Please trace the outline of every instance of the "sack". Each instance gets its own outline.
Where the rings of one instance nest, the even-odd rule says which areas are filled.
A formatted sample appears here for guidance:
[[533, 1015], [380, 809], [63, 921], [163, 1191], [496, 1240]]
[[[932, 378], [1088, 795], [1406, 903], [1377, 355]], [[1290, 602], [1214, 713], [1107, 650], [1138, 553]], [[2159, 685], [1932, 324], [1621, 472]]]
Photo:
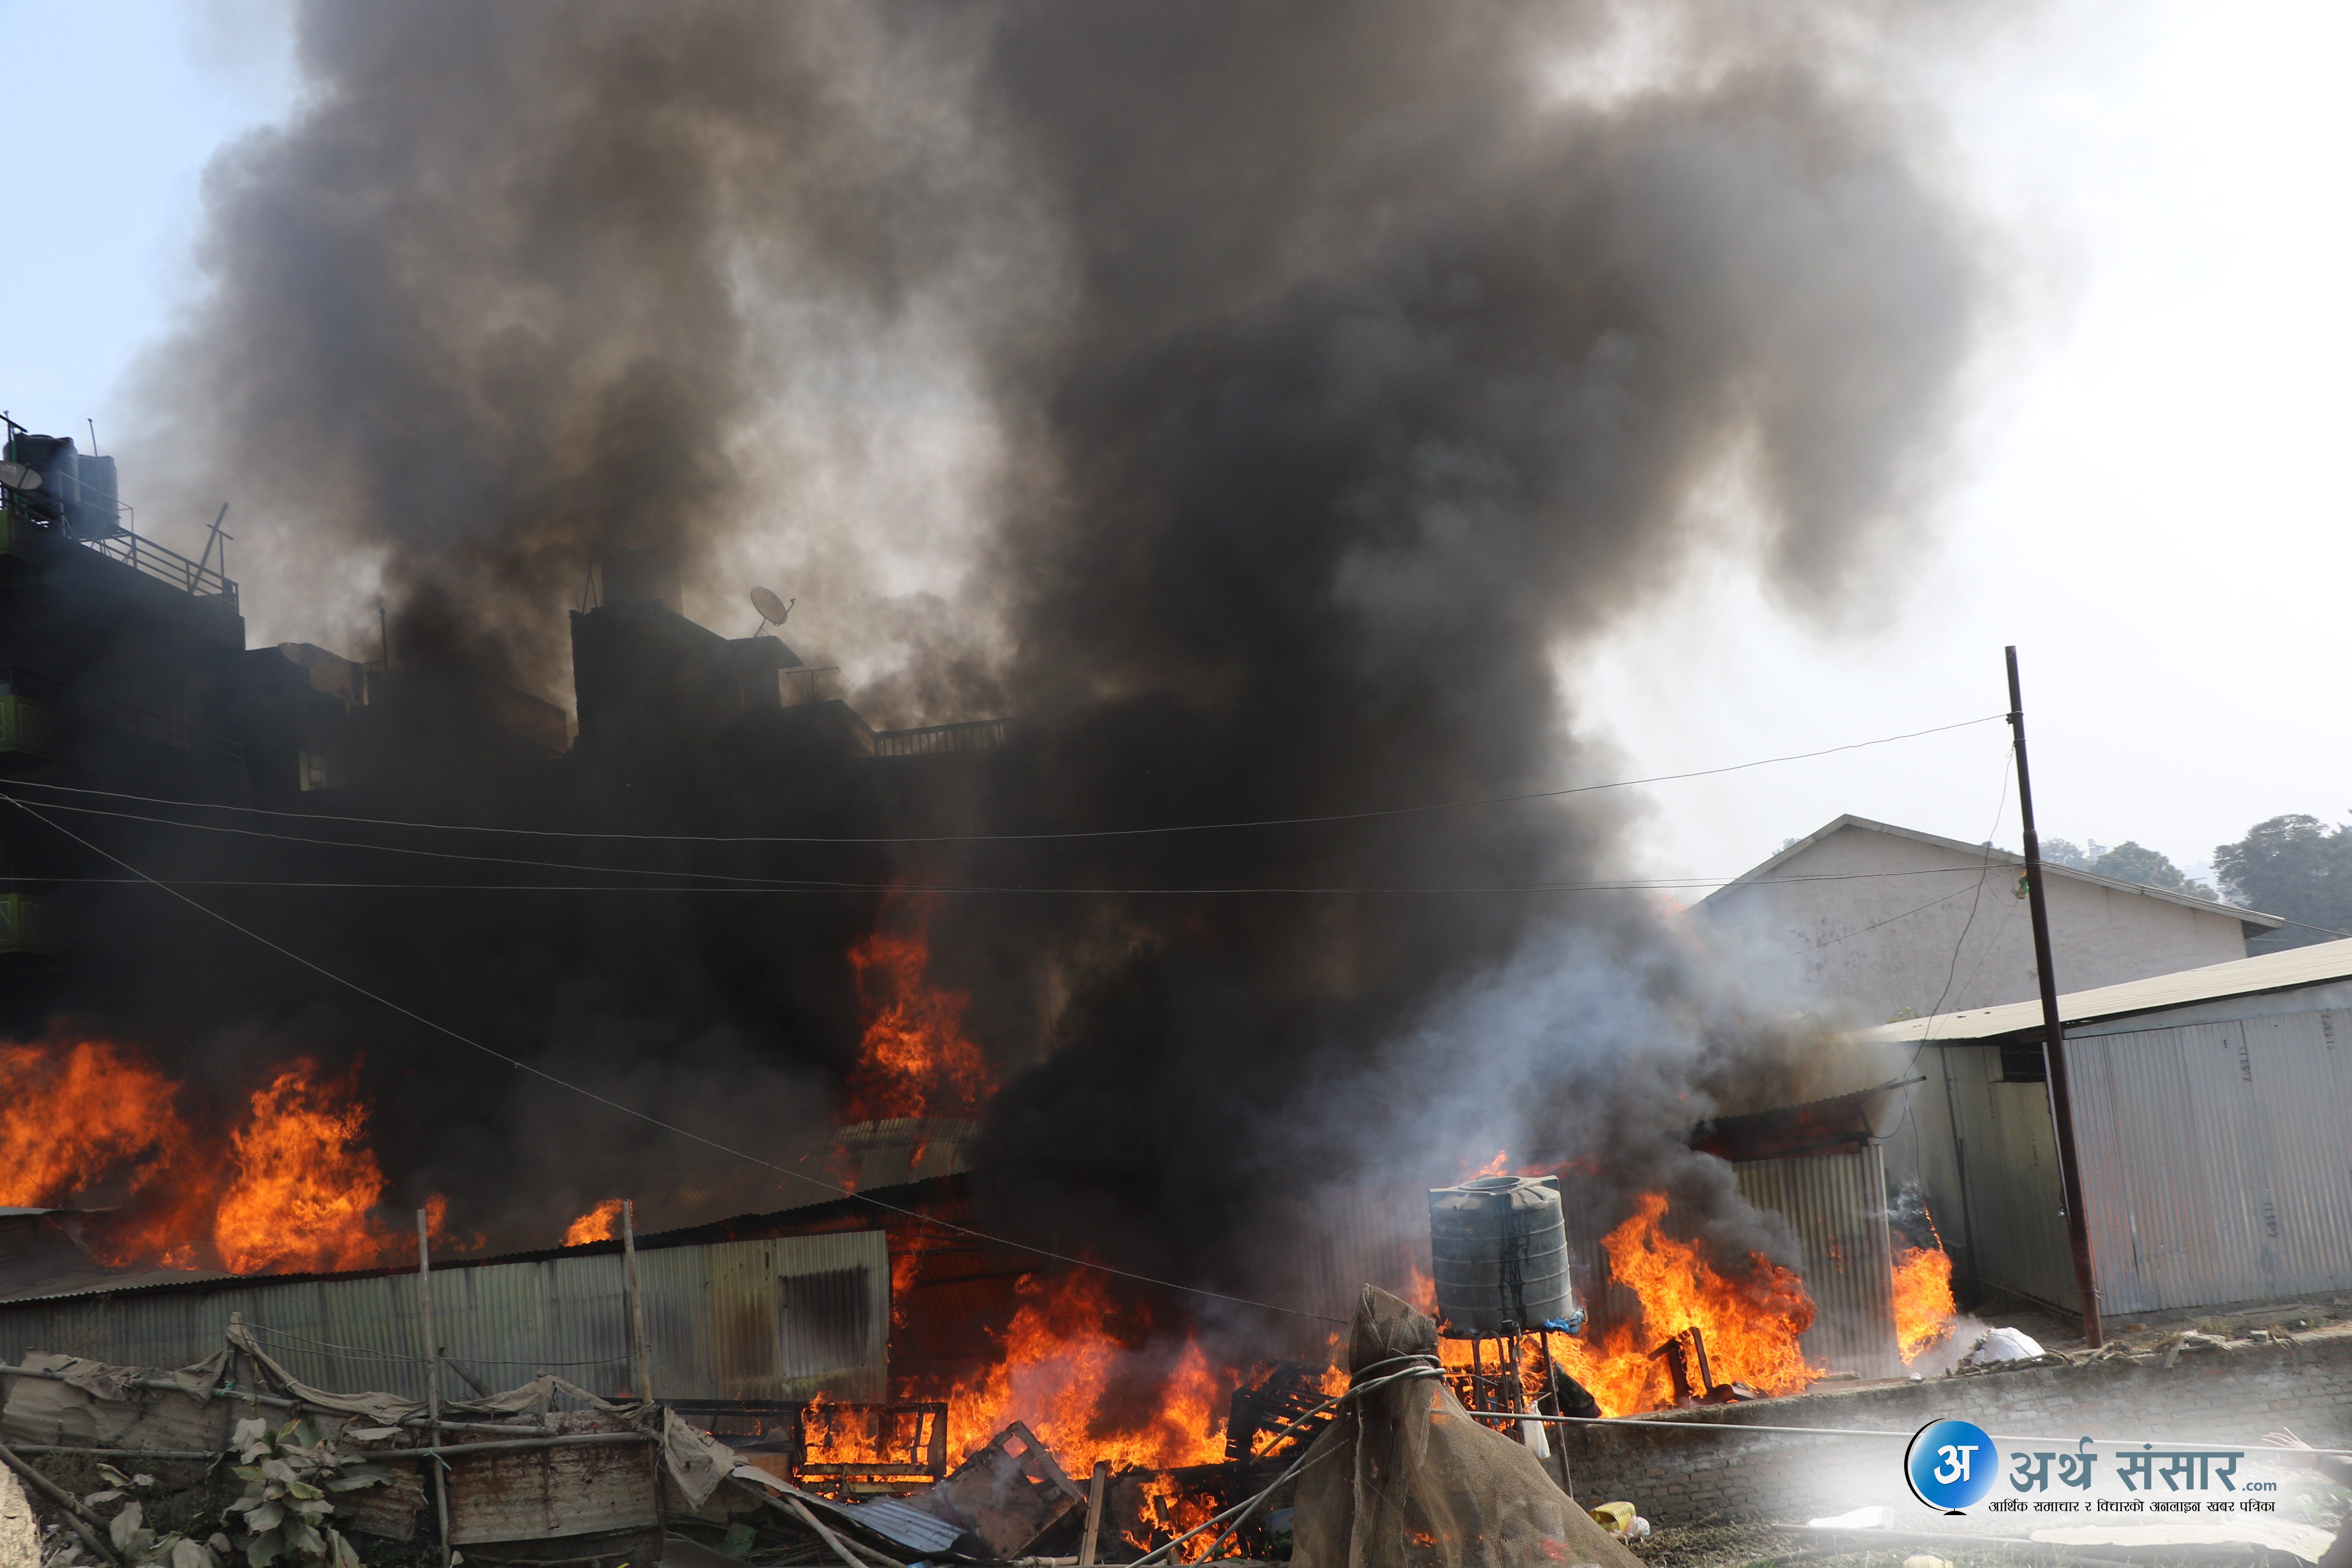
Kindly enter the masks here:
[[[1442, 1377], [1404, 1377], [1347, 1403], [1308, 1451], [1298, 1480], [1293, 1515], [1293, 1568], [1638, 1568], [1639, 1560], [1591, 1520], [1522, 1444], [1473, 1420]], [[1390, 1293], [1367, 1285], [1350, 1326], [1349, 1370], [1367, 1384], [1418, 1365], [1434, 1367], [1438, 1336], [1433, 1321]]]

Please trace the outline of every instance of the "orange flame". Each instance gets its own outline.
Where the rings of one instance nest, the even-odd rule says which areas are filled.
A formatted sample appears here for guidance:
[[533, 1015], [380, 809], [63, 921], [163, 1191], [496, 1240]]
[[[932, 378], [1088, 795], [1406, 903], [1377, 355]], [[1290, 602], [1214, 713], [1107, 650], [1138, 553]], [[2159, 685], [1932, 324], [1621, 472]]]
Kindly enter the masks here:
[[111, 1182], [128, 1215], [113, 1216], [91, 1246], [100, 1261], [117, 1267], [144, 1258], [173, 1267], [194, 1267], [216, 1177], [178, 1110], [181, 1085], [158, 1071], [138, 1053], [102, 1040], [0, 1046], [0, 1205], [60, 1207]]
[[381, 1167], [362, 1141], [368, 1109], [356, 1097], [356, 1067], [341, 1085], [314, 1083], [315, 1064], [302, 1058], [250, 1097], [252, 1121], [229, 1135], [232, 1177], [215, 1215], [214, 1238], [224, 1266], [233, 1272], [323, 1271], [366, 1267], [397, 1247], [400, 1240], [373, 1213], [386, 1184]]
[[[1642, 1197], [1633, 1215], [1603, 1238], [1612, 1281], [1632, 1290], [1640, 1303], [1639, 1320], [1618, 1326], [1598, 1343], [1560, 1334], [1549, 1335], [1554, 1362], [1588, 1390], [1606, 1415], [1624, 1415], [1669, 1405], [1674, 1398], [1670, 1375], [1649, 1353], [1670, 1337], [1696, 1325], [1705, 1337], [1708, 1363], [1717, 1383], [1743, 1382], [1767, 1394], [1798, 1393], [1820, 1373], [1804, 1363], [1797, 1340], [1811, 1321], [1815, 1311], [1799, 1276], [1756, 1254], [1746, 1281], [1727, 1280], [1691, 1247], [1664, 1235], [1659, 1224], [1668, 1206], [1662, 1194]], [[1522, 1343], [1520, 1372], [1526, 1394], [1532, 1399], [1544, 1390], [1540, 1343], [1531, 1337]], [[1441, 1359], [1450, 1371], [1467, 1373], [1474, 1364], [1471, 1341], [1441, 1340]], [[1433, 1279], [1413, 1268], [1411, 1297], [1416, 1308], [1434, 1315], [1438, 1304]], [[1492, 1344], [1481, 1350], [1486, 1373], [1498, 1372]]]
[[1894, 1310], [1900, 1354], [1906, 1365], [1951, 1333], [1957, 1308], [1951, 1287], [1952, 1259], [1940, 1247], [1933, 1248], [1905, 1248], [1895, 1262], [1894, 1272]]
[[891, 1257], [892, 1327], [897, 1330], [904, 1327], [906, 1303], [920, 1272], [924, 1255], [920, 1248], [908, 1247]]
[[1599, 1346], [1574, 1340], [1556, 1342], [1555, 1352], [1609, 1415], [1661, 1407], [1672, 1401], [1671, 1382], [1663, 1363], [1648, 1353], [1670, 1337], [1694, 1325], [1701, 1330], [1716, 1383], [1743, 1382], [1769, 1394], [1799, 1393], [1820, 1373], [1804, 1362], [1797, 1339], [1812, 1321], [1815, 1310], [1799, 1276], [1756, 1253], [1746, 1280], [1727, 1280], [1692, 1247], [1665, 1236], [1658, 1226], [1668, 1206], [1663, 1194], [1650, 1194], [1640, 1199], [1634, 1215], [1602, 1239], [1613, 1281], [1633, 1290], [1642, 1305], [1639, 1323], [1621, 1325]]
[[[950, 1454], [959, 1457], [975, 1450], [1013, 1421], [1022, 1421], [1068, 1466], [1108, 1460], [1114, 1467], [1165, 1468], [1220, 1462], [1224, 1458], [1223, 1420], [1237, 1373], [1214, 1368], [1190, 1335], [1171, 1364], [1146, 1349], [1150, 1325], [1132, 1306], [1115, 1302], [1103, 1279], [1088, 1271], [1075, 1271], [1050, 1281], [1025, 1276], [1018, 1288], [1025, 1299], [1000, 1337], [1002, 1357], [995, 1364], [955, 1381], [948, 1395]], [[1146, 1402], [1115, 1393], [1139, 1384], [1157, 1385]], [[1131, 1344], [1113, 1331], [1130, 1329]]]
[[[1143, 1520], [1148, 1531], [1155, 1527], [1159, 1537], [1173, 1539], [1204, 1524], [1219, 1510], [1219, 1500], [1207, 1492], [1181, 1490], [1168, 1476], [1153, 1476], [1141, 1483]], [[1219, 1537], [1219, 1531], [1208, 1531], [1177, 1547], [1172, 1556], [1178, 1561], [1191, 1563], [1204, 1561]], [[1137, 1548], [1148, 1548], [1148, 1542], [1132, 1542]]]
[[930, 956], [927, 932], [936, 897], [902, 900], [895, 893], [884, 914], [912, 929], [878, 929], [859, 941], [849, 952], [865, 1022], [857, 1068], [847, 1082], [848, 1100], [841, 1120], [848, 1123], [890, 1118], [972, 1114], [996, 1089], [995, 1073], [982, 1052], [963, 1032], [962, 1016], [971, 999], [967, 992], [941, 990], [926, 980]]
[[587, 1213], [573, 1220], [565, 1232], [563, 1246], [570, 1247], [611, 1239], [615, 1236], [624, 1201], [615, 1197], [602, 1201]]
[[[8, 1157], [0, 1169], [0, 1205], [41, 1207], [86, 1189], [137, 1155], [168, 1154], [186, 1139], [175, 1105], [179, 1085], [108, 1041], [76, 1041], [62, 1050], [15, 1044], [0, 1046], [0, 1144]], [[147, 1163], [131, 1173], [133, 1190], [154, 1180], [155, 1167]]]
[[923, 1458], [921, 1439], [925, 1435], [919, 1422], [908, 1413], [872, 1406], [852, 1411], [828, 1394], [820, 1392], [801, 1411], [801, 1425], [807, 1462], [818, 1464], [920, 1463]]
[[[387, 1181], [363, 1138], [368, 1109], [357, 1095], [356, 1068], [340, 1082], [320, 1080], [314, 1062], [298, 1059], [249, 1096], [247, 1119], [219, 1135], [201, 1133], [180, 1111], [184, 1088], [131, 1049], [100, 1040], [53, 1041], [44, 1045], [0, 1044], [0, 1203], [47, 1205], [92, 1198], [115, 1209], [92, 1226], [91, 1253], [110, 1268], [145, 1262], [190, 1268], [214, 1259], [234, 1273], [363, 1268], [403, 1256], [406, 1238], [375, 1213]], [[447, 1200], [436, 1194], [427, 1203], [428, 1233], [441, 1237]]]

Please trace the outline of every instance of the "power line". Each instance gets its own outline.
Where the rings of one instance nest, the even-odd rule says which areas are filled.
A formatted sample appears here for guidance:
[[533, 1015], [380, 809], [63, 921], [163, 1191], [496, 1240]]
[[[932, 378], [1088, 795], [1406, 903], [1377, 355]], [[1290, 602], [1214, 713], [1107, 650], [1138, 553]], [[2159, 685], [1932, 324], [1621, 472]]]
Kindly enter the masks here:
[[1360, 821], [1547, 799], [1705, 777], [1822, 757], [1942, 733], [2007, 718], [2005, 712], [1908, 732], [1822, 749], [1682, 773], [1524, 793], [1354, 812], [1134, 827], [1028, 833], [913, 836], [721, 836], [601, 833], [568, 830], [421, 822], [229, 805], [38, 783], [37, 788], [196, 809], [228, 811], [275, 817], [445, 832], [496, 833], [541, 837], [673, 843], [866, 845], [1034, 842], [1130, 837]]
[[[740, 879], [741, 886], [564, 883], [449, 883], [154, 877], [144, 874], [116, 878], [0, 874], [0, 884], [206, 887], [315, 890], [465, 892], [677, 893], [753, 895], [891, 892], [998, 895], [1171, 896], [1499, 895], [1624, 891], [1667, 892], [1737, 885], [1748, 887], [1969, 874], [1969, 868], [1949, 867], [1860, 873], [1821, 873], [1744, 879], [1718, 878], [1550, 883], [1426, 885], [1285, 885], [1122, 886], [973, 884]], [[26, 804], [0, 791], [0, 800], [21, 806]]]
[[671, 1123], [568, 1080], [450, 1028], [364, 986], [243, 925], [162, 882], [12, 796], [0, 796], [34, 818], [233, 931], [329, 980], [427, 1029], [562, 1089], [661, 1130], [719, 1152], [887, 1211], [981, 1240], [1038, 1257], [1168, 1289], [1326, 1322], [1343, 1323], [1343, 1320], [1166, 1280], [1005, 1238], [897, 1205], [760, 1157]]

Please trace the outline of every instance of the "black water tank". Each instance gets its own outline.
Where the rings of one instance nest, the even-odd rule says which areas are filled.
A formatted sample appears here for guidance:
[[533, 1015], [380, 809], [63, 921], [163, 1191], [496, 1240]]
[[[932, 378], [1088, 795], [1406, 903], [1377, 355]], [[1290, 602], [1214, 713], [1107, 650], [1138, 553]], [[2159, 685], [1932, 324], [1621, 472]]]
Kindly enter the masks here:
[[1560, 1196], [1556, 1179], [1495, 1176], [1429, 1192], [1433, 1269], [1442, 1326], [1452, 1338], [1487, 1337], [1538, 1329], [1549, 1321], [1577, 1321]]

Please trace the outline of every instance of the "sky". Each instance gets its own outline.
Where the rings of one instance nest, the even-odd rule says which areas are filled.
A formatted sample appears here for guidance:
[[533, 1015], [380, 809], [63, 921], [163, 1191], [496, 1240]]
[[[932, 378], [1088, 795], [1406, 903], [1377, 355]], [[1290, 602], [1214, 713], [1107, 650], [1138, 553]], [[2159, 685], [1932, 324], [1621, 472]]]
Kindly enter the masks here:
[[[2352, 102], [2330, 79], [2352, 41], [2352, 8], [2277, 0], [2098, 5], [2056, 0], [1927, 77], [1918, 108], [1998, 260], [2000, 321], [1925, 519], [1929, 545], [1850, 625], [1817, 627], [1769, 599], [1750, 562], [1733, 551], [1702, 563], [1670, 596], [1560, 665], [1570, 722], [1593, 746], [1575, 784], [1712, 768], [1990, 718], [2006, 708], [2001, 648], [2021, 648], [2040, 827], [2046, 837], [2148, 844], [2197, 875], [2215, 846], [2282, 812], [2352, 818], [2352, 734], [2311, 682], [2335, 662], [2352, 539], [2339, 473], [2352, 357], [2352, 220], [2339, 196]], [[45, 174], [41, 211], [68, 215], [59, 243], [13, 245], [0, 269], [13, 308], [0, 404], [37, 428], [107, 439], [131, 417], [142, 361], [201, 284], [194, 258], [205, 163], [241, 135], [285, 117], [300, 89], [278, 0], [0, 2], [0, 58], [63, 63], [89, 88], [83, 111], [18, 115], [12, 127], [16, 168]], [[2019, 838], [2004, 725], [1989, 721], [1920, 739], [1644, 789], [1650, 807], [1628, 868], [1663, 877], [1728, 878], [1845, 812], [1969, 840]], [[305, 635], [287, 613], [252, 605], [257, 640]], [[140, 515], [141, 531], [194, 539], [206, 521]]]

